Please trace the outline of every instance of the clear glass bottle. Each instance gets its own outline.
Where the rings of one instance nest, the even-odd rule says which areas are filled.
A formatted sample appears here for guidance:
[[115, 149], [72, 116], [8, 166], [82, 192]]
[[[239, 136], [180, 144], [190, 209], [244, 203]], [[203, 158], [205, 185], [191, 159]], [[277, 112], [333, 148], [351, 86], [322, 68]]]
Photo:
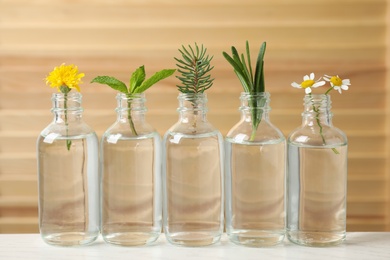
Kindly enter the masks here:
[[309, 246], [327, 246], [341, 243], [346, 238], [346, 207], [347, 185], [347, 137], [342, 131], [332, 125], [331, 101], [329, 95], [318, 95], [310, 94], [305, 96], [304, 103], [303, 121], [302, 126], [292, 132], [288, 139], [287, 211], [287, 236], [290, 241], [297, 244]]
[[103, 135], [101, 143], [101, 215], [102, 219], [101, 230], [103, 238], [106, 242], [117, 245], [130, 246], [150, 244], [158, 238], [161, 232], [162, 224], [161, 179], [161, 140], [159, 135], [145, 120], [146, 107], [145, 102], [145, 94], [131, 94], [130, 96], [123, 94], [117, 94], [118, 105], [117, 110], [117, 120]]
[[205, 246], [219, 242], [223, 229], [223, 138], [219, 131], [212, 126], [206, 119], [207, 107], [206, 108], [207, 99], [205, 93], [191, 94], [180, 93], [178, 97], [179, 103], [179, 121], [168, 130], [163, 139], [163, 226], [168, 241], [173, 244], [187, 246]]
[[286, 142], [282, 132], [269, 121], [270, 101], [270, 94], [266, 92], [255, 94], [243, 92], [240, 97], [241, 103], [241, 119], [228, 133], [225, 140], [225, 157], [226, 165], [225, 170], [226, 216], [226, 231], [231, 241], [237, 244], [254, 247], [275, 245], [283, 241], [285, 233], [285, 186], [286, 164]]
[[44, 241], [50, 244], [64, 246], [71, 246], [87, 244], [92, 242], [99, 236], [98, 168], [98, 142], [96, 134], [82, 119], [81, 94], [71, 92], [67, 94], [59, 93], [52, 95], [54, 121], [42, 131], [37, 141], [38, 180], [39, 202], [39, 226], [41, 235]]

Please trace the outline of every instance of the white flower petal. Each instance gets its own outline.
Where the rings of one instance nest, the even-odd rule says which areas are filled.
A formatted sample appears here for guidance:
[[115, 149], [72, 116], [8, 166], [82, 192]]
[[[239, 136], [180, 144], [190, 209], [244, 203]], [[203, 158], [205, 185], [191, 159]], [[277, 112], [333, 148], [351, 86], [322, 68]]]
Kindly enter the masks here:
[[310, 79], [313, 80], [314, 80], [315, 76], [314, 73], [311, 73], [310, 75]]
[[321, 86], [325, 85], [326, 82], [324, 81], [321, 81], [314, 83], [312, 87], [316, 88]]
[[349, 88], [347, 85], [343, 85], [342, 84], [341, 89], [346, 90], [350, 89]]
[[350, 85], [350, 80], [348, 79], [343, 79], [342, 82], [343, 85]]
[[329, 82], [330, 80], [330, 78], [324, 76], [323, 78], [324, 80]]
[[304, 81], [305, 81], [310, 79], [308, 75], [306, 75], [303, 77]]
[[340, 86], [336, 86], [335, 85], [334, 90], [336, 90], [341, 94], [342, 94], [342, 90]]
[[312, 92], [310, 87], [306, 87], [308, 88], [305, 88], [305, 92], [306, 94], [310, 94]]
[[298, 83], [294, 82], [290, 84], [292, 85], [291, 86], [295, 88], [301, 88], [301, 87]]

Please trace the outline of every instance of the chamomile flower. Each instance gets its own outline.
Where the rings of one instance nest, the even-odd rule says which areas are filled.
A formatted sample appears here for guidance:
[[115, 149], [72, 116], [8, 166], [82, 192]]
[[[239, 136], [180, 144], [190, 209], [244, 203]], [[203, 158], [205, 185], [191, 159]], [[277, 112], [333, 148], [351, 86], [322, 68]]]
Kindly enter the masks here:
[[73, 65], [74, 64], [68, 65], [62, 64], [61, 66], [57, 67], [55, 67], [53, 71], [46, 78], [46, 84], [53, 88], [57, 88], [59, 92], [68, 92], [73, 88], [80, 92], [80, 89], [79, 84], [83, 82], [81, 82], [81, 78], [84, 77], [84, 73], [78, 73], [78, 69], [77, 66]]
[[336, 76], [332, 76], [324, 75], [323, 79], [326, 81], [328, 81], [333, 89], [337, 90], [341, 95], [343, 89], [345, 91], [349, 89], [350, 81], [349, 79], [341, 79], [338, 75]]
[[295, 88], [301, 88], [305, 89], [305, 93], [308, 94], [309, 94], [312, 92], [312, 88], [316, 88], [325, 85], [325, 81], [318, 81], [321, 79], [315, 80], [315, 76], [314, 73], [311, 73], [309, 77], [309, 75], [305, 75], [303, 78], [304, 81], [300, 84], [294, 82], [290, 85]]

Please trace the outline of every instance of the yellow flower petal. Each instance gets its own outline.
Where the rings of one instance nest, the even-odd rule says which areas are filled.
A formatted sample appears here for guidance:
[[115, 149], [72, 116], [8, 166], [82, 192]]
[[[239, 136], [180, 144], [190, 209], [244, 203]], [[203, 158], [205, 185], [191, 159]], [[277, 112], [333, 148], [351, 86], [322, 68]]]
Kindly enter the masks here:
[[46, 77], [46, 84], [53, 88], [57, 88], [59, 92], [61, 86], [65, 86], [72, 89], [73, 88], [80, 92], [80, 89], [79, 84], [81, 84], [81, 78], [85, 76], [84, 73], [78, 73], [78, 69], [77, 66], [73, 65], [74, 64], [68, 65], [62, 64], [61, 66], [57, 67], [55, 67], [53, 71]]

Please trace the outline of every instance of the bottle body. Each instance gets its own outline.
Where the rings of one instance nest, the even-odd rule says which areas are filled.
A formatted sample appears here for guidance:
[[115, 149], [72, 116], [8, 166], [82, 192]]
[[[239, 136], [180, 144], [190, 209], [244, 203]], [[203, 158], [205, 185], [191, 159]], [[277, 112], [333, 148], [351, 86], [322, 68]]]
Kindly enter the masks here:
[[288, 165], [287, 198], [288, 202], [287, 217], [287, 235], [289, 240], [297, 244], [309, 246], [328, 246], [338, 244], [345, 240], [346, 234], [346, 207], [347, 185], [347, 139], [344, 133], [332, 125], [330, 107], [330, 95], [306, 95], [305, 100], [305, 110], [303, 114], [303, 125], [291, 133], [288, 139]]
[[99, 235], [98, 175], [98, 141], [96, 135], [92, 129], [82, 121], [81, 97], [80, 93], [69, 93], [67, 94], [53, 94], [53, 112], [56, 118], [48, 127], [43, 130], [37, 140], [39, 209], [39, 225], [42, 238], [46, 243], [63, 246], [71, 246], [87, 244], [93, 242]]
[[[283, 240], [285, 232], [285, 203], [286, 141], [280, 130], [270, 123], [268, 116], [269, 110], [269, 93], [264, 92], [253, 95], [246, 93], [241, 93], [241, 119], [229, 132], [225, 140], [225, 157], [226, 165], [225, 169], [226, 217], [226, 231], [231, 241], [237, 244], [254, 247], [275, 245]], [[252, 118], [258, 116], [258, 124]], [[253, 107], [254, 101], [258, 106]]]
[[161, 232], [162, 222], [161, 183], [161, 140], [157, 132], [145, 121], [144, 116], [146, 111], [144, 94], [133, 95], [129, 97], [124, 94], [117, 94], [118, 105], [117, 110], [118, 116], [117, 121], [104, 133], [101, 143], [101, 230], [103, 238], [107, 243], [125, 246], [146, 245], [156, 241]]
[[205, 94], [179, 94], [180, 105], [179, 109], [180, 117], [179, 122], [172, 127], [165, 135], [163, 141], [163, 210], [164, 230], [168, 241], [176, 245], [191, 246], [203, 246], [213, 244], [219, 241], [223, 231], [223, 146], [223, 139], [219, 131], [212, 127], [205, 118], [206, 110], [205, 104], [207, 100]]

